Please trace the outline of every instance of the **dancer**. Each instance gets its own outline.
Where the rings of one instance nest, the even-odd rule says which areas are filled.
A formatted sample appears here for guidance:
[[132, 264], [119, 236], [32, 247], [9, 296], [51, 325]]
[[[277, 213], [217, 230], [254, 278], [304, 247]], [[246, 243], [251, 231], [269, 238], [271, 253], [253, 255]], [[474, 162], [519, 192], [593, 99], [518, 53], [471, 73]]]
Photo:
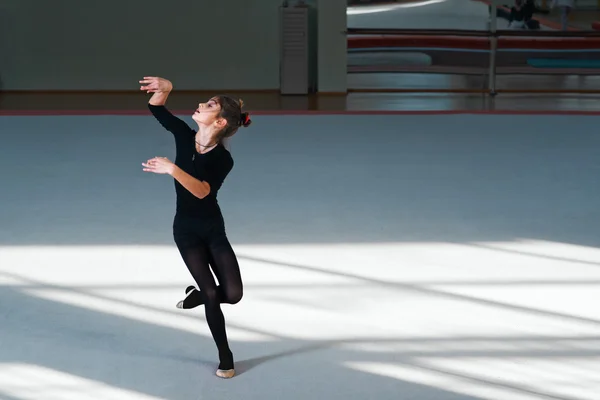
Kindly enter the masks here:
[[[171, 81], [158, 77], [143, 77], [140, 90], [153, 93], [148, 104], [149, 110], [162, 126], [174, 135], [176, 150], [175, 163], [164, 157], [155, 157], [142, 164], [143, 171], [171, 175], [174, 179], [177, 200], [173, 228], [174, 240], [184, 261], [199, 289], [191, 286], [186, 289], [186, 301], [193, 293], [195, 305], [204, 304], [207, 322], [217, 347], [220, 362], [216, 374], [223, 378], [231, 378], [235, 375], [233, 355], [229, 347], [221, 303], [235, 304], [241, 300], [243, 288], [238, 261], [226, 235], [224, 221], [217, 199], [217, 193], [234, 164], [232, 156], [222, 143], [223, 139], [233, 136], [240, 126], [247, 127], [252, 123], [247, 112], [242, 112], [243, 101], [226, 96], [215, 96], [205, 103], [200, 103], [191, 118], [199, 125], [196, 132], [182, 120], [174, 116], [165, 106], [166, 100], [173, 88]], [[220, 283], [218, 287], [211, 273], [211, 268]], [[193, 308], [183, 306], [185, 300], [176, 305], [180, 308]]]
[[559, 9], [561, 20], [561, 28], [563, 31], [567, 31], [569, 27], [568, 22], [569, 24], [569, 16], [575, 6], [575, 0], [553, 0], [551, 4], [551, 8], [558, 7]]

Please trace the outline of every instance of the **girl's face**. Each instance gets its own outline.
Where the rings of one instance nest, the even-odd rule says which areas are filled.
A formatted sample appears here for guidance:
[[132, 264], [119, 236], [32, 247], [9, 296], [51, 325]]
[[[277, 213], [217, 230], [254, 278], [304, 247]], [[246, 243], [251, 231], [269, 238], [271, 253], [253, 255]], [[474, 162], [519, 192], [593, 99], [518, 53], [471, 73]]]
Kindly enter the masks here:
[[200, 125], [208, 126], [215, 123], [219, 120], [218, 115], [221, 110], [221, 107], [216, 98], [212, 98], [205, 103], [199, 103], [198, 107], [191, 118], [195, 121]]

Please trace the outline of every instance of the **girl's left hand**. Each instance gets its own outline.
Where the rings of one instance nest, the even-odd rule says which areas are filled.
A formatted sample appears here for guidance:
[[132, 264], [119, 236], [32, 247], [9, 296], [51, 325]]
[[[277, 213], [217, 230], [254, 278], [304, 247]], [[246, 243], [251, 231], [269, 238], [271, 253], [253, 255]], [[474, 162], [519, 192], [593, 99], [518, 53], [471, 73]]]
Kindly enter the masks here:
[[165, 157], [154, 157], [141, 165], [144, 166], [143, 171], [156, 173], [159, 174], [172, 174], [175, 166], [174, 163], [169, 160]]

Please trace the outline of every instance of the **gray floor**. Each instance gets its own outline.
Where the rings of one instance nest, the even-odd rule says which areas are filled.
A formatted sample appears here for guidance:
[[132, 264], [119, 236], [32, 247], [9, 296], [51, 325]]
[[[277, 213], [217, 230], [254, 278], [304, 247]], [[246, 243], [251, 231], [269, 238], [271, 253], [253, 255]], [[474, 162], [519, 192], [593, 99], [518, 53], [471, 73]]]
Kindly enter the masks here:
[[155, 155], [173, 157], [173, 140], [150, 116], [0, 117], [0, 177], [3, 189], [0, 222], [0, 393], [2, 399], [325, 399], [596, 399], [600, 386], [595, 372], [600, 366], [600, 313], [597, 309], [600, 274], [600, 215], [597, 207], [600, 139], [595, 116], [412, 116], [257, 116], [251, 128], [240, 132], [231, 144], [236, 165], [219, 195], [230, 237], [240, 260], [246, 286], [244, 299], [237, 306], [223, 306], [240, 375], [229, 382], [214, 377], [216, 353], [201, 310], [183, 312], [174, 308], [190, 278], [172, 242], [171, 225], [174, 208], [173, 182], [167, 177], [142, 173], [141, 162]]

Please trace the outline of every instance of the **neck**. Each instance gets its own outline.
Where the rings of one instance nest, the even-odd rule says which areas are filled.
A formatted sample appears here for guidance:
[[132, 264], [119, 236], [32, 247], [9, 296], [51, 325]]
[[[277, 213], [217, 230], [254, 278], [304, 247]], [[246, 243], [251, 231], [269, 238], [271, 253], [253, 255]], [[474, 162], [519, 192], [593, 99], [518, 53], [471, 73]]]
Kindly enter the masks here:
[[195, 136], [195, 141], [196, 151], [200, 153], [204, 153], [211, 150], [218, 144], [215, 139], [214, 135], [208, 127], [199, 126], [199, 129]]

